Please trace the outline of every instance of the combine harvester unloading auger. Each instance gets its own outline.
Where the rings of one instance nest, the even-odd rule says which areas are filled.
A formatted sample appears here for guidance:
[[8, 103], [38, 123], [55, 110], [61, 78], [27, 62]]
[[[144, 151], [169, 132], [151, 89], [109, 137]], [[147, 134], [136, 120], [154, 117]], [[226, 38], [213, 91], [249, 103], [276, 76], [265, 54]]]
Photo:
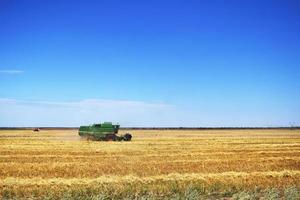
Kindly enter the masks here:
[[124, 135], [117, 135], [120, 125], [114, 125], [110, 122], [105, 122], [103, 123], [97, 124], [93, 124], [89, 126], [80, 126], [79, 131], [79, 135], [82, 137], [84, 137], [91, 140], [104, 141], [130, 141], [132, 137], [132, 135], [128, 133], [127, 133]]

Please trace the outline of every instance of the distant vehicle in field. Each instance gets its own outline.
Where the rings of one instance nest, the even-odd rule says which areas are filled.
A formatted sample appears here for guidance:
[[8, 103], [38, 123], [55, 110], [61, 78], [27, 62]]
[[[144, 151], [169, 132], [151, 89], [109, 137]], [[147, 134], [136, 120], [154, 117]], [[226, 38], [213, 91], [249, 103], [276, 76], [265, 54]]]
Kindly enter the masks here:
[[41, 130], [38, 128], [34, 128], [33, 131], [35, 132], [39, 132]]
[[79, 134], [81, 137], [85, 137], [92, 140], [105, 141], [122, 141], [122, 140], [126, 141], [130, 141], [132, 137], [132, 135], [128, 133], [119, 136], [117, 135], [120, 125], [114, 125], [110, 122], [105, 122], [103, 123], [97, 124], [93, 124], [89, 126], [80, 126], [79, 130]]

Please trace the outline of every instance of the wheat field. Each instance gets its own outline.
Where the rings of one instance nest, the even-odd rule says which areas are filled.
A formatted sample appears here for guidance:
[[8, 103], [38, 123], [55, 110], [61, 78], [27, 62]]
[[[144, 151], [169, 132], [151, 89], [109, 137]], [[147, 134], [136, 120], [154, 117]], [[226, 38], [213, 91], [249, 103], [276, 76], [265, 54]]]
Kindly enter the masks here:
[[[36, 133], [31, 130], [0, 130], [0, 196], [4, 199], [99, 199], [242, 199], [237, 195], [245, 195], [255, 199], [266, 199], [265, 194], [289, 200], [288, 195], [295, 199], [299, 198], [300, 176], [300, 130], [275, 130], [135, 130], [129, 131], [133, 136], [133, 140], [129, 142], [109, 142], [87, 141], [78, 136], [77, 130], [42, 130]], [[126, 130], [120, 130], [121, 134]]]

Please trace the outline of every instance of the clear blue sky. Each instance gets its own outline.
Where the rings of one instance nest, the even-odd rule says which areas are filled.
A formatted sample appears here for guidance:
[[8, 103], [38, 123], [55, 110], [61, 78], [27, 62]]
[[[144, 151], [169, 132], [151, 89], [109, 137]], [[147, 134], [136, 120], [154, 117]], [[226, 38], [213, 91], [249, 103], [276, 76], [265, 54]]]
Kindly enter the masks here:
[[0, 126], [77, 126], [83, 123], [92, 123], [98, 121], [116, 121], [125, 126], [278, 126], [300, 125], [300, 0], [248, 0], [158, 1], [136, 1], [42, 0], [0, 0]]

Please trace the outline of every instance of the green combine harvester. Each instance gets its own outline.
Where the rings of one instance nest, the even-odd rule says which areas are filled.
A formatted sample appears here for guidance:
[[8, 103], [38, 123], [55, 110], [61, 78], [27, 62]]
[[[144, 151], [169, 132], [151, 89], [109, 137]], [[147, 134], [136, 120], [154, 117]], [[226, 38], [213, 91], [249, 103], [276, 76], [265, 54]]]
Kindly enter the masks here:
[[88, 139], [100, 141], [130, 141], [132, 137], [132, 135], [128, 133], [119, 136], [117, 135], [120, 125], [114, 125], [110, 122], [106, 122], [98, 124], [93, 124], [89, 126], [80, 126], [79, 131], [79, 135]]

